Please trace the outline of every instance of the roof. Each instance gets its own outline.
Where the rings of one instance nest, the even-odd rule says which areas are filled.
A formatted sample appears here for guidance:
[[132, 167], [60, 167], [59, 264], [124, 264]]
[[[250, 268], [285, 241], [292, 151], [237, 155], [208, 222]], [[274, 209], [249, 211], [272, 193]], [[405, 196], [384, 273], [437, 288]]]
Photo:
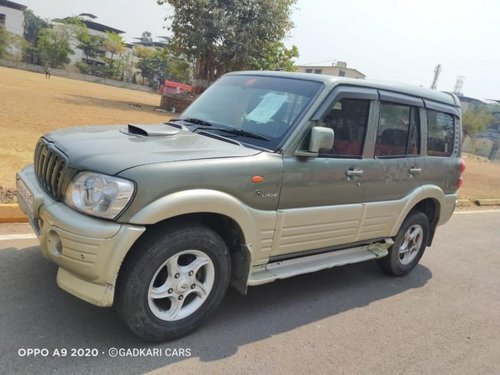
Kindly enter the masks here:
[[[125, 32], [124, 31], [96, 22], [84, 19], [82, 19], [82, 21], [87, 27], [89, 29], [97, 31], [106, 32], [106, 31], [113, 32], [118, 34], [122, 34]], [[66, 17], [62, 19], [56, 18], [55, 18], [51, 21], [55, 22], [64, 23], [71, 17]]]
[[366, 75], [356, 69], [337, 65], [297, 65], [297, 68], [308, 69], [331, 69], [344, 70], [353, 71], [358, 73], [364, 77], [366, 77]]
[[90, 29], [98, 31], [107, 32], [105, 31], [113, 32], [118, 34], [122, 34], [125, 32], [123, 31], [115, 28], [89, 20], [83, 20], [83, 21], [87, 26]]
[[395, 92], [418, 97], [454, 106], [459, 107], [460, 103], [458, 99], [455, 95], [448, 93], [435, 91], [430, 89], [403, 83], [381, 81], [341, 77], [321, 74], [300, 73], [292, 72], [268, 71], [245, 71], [241, 72], [236, 72], [228, 73], [228, 75], [255, 75], [288, 78], [320, 82], [331, 88], [342, 84], [361, 87], [379, 89]]
[[465, 96], [459, 96], [459, 98], [461, 102], [478, 103], [478, 102], [483, 104], [492, 105], [500, 105], [500, 101], [499, 100], [487, 99], [482, 99]]
[[27, 6], [14, 2], [6, 0], [0, 0], [0, 6], [8, 7], [9, 8], [18, 10], [23, 11], [27, 9]]
[[98, 17], [90, 13], [80, 13], [79, 16], [82, 17], [87, 17], [93, 19], [99, 18]]
[[[133, 45], [137, 46], [148, 47], [158, 47], [163, 48], [161, 47], [165, 47], [169, 44], [165, 41], [155, 41], [148, 43], [144, 43], [140, 40], [136, 42], [133, 42]], [[141, 39], [139, 38], [133, 38], [136, 39]]]

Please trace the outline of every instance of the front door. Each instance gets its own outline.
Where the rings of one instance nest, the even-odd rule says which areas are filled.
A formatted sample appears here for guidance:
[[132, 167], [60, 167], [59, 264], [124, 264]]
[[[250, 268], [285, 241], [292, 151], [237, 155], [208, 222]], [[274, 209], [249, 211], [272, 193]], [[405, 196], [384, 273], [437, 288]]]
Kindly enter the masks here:
[[334, 130], [334, 146], [328, 150], [320, 150], [319, 156], [314, 158], [304, 158], [289, 156], [284, 158], [284, 174], [278, 209], [278, 223], [273, 245], [272, 255], [274, 256], [334, 246], [356, 241], [364, 209], [362, 203], [366, 201], [365, 175], [372, 160], [364, 158], [365, 141], [369, 133], [369, 122], [373, 120], [372, 108], [377, 95], [376, 90], [367, 89], [359, 90], [352, 94], [346, 89], [338, 93], [321, 116], [321, 124]]

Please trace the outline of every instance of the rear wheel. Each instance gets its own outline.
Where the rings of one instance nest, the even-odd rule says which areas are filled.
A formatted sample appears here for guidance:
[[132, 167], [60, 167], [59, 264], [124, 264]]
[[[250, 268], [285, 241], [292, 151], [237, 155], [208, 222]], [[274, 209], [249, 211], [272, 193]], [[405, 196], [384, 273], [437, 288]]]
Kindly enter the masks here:
[[158, 231], [146, 234], [140, 241], [120, 274], [116, 295], [116, 308], [120, 316], [133, 332], [146, 340], [155, 341], [171, 340], [184, 335], [198, 327], [220, 304], [228, 287], [230, 275], [230, 260], [228, 248], [222, 239], [208, 227], [196, 224], [188, 226], [175, 226], [162, 233]]
[[393, 275], [400, 276], [405, 275], [411, 271], [418, 263], [422, 256], [426, 248], [430, 231], [430, 227], [428, 219], [426, 215], [419, 211], [413, 211], [407, 217], [402, 224], [398, 233], [394, 239], [394, 243], [389, 250], [389, 254], [385, 257], [377, 260], [377, 263], [382, 270]]

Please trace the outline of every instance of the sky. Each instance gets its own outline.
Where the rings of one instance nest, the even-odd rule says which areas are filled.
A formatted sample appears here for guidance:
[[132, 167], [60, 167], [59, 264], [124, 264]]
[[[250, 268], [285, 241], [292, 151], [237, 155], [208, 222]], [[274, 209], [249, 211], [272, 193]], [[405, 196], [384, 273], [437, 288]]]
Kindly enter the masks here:
[[[329, 65], [337, 61], [346, 61], [349, 67], [359, 70], [370, 79], [408, 83], [427, 87], [431, 85], [436, 65], [441, 64], [442, 68], [437, 88], [443, 91], [453, 91], [457, 76], [464, 76], [463, 92], [466, 96], [500, 100], [500, 23], [497, 18], [500, 13], [500, 1], [496, 0], [341, 0], [298, 0], [293, 9], [292, 18], [295, 25], [285, 42], [288, 46], [295, 45], [299, 48], [300, 57], [296, 63], [310, 65]], [[43, 18], [58, 18], [90, 12], [98, 17], [95, 21], [125, 31], [125, 40], [131, 42], [144, 31], [151, 31], [154, 36], [169, 35], [164, 18], [173, 12], [166, 5], [158, 6], [155, 0], [13, 0], [27, 6]]]

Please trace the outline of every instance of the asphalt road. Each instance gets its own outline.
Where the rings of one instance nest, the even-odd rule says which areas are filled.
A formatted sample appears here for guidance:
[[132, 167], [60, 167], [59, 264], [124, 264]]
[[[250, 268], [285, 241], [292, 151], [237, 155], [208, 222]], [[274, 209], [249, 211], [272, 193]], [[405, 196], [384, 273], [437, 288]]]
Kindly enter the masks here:
[[[433, 245], [424, 256], [419, 266], [408, 277], [396, 278], [381, 273], [373, 262], [343, 267], [302, 276], [251, 289], [247, 296], [242, 296], [233, 291], [229, 292], [217, 314], [195, 333], [174, 342], [158, 345], [144, 343], [130, 333], [117, 318], [112, 309], [99, 308], [83, 302], [60, 290], [55, 284], [56, 267], [41, 256], [34, 240], [6, 240], [5, 234], [27, 233], [27, 226], [0, 226], [0, 374], [46, 373], [63, 374], [92, 373], [100, 374], [159, 373], [203, 373], [210, 374], [233, 373], [254, 373], [403, 374], [500, 374], [500, 210], [477, 213], [471, 212], [455, 214], [449, 223], [439, 228]], [[141, 357], [111, 357], [108, 352], [114, 348], [158, 349]], [[80, 349], [97, 349], [97, 357], [69, 357]], [[28, 349], [47, 349], [48, 357], [29, 355]], [[67, 357], [54, 357], [55, 349], [67, 349]], [[180, 349], [186, 349], [183, 356], [171, 356]]]

